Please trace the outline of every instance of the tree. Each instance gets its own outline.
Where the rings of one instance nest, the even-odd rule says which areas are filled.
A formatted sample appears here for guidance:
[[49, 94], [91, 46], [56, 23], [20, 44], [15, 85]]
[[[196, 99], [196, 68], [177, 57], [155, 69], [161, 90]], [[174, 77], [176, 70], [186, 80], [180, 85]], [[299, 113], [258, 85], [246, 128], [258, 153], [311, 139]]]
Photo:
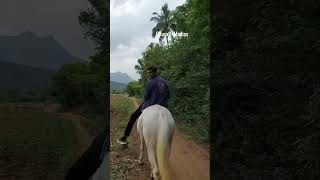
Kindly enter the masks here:
[[318, 155], [320, 151], [319, 143], [320, 135], [318, 129], [320, 123], [319, 118], [319, 89], [320, 79], [319, 68], [320, 64], [318, 59], [320, 51], [319, 40], [315, 37], [320, 37], [319, 14], [320, 6], [311, 0], [303, 1], [276, 1], [260, 0], [258, 1], [219, 1], [215, 3], [213, 27], [214, 48], [212, 53], [214, 61], [214, 109], [213, 118], [215, 123], [213, 131], [215, 134], [213, 146], [215, 150], [213, 159], [215, 164], [213, 174], [215, 179], [288, 179], [292, 180], [307, 179], [319, 179], [319, 167], [320, 159]]
[[184, 4], [180, 6], [177, 6], [175, 10], [172, 11], [173, 21], [174, 19], [174, 24], [176, 25], [175, 30], [178, 32], [187, 32], [187, 25], [186, 23], [188, 14], [188, 10], [186, 4]]
[[143, 86], [137, 81], [133, 81], [129, 83], [128, 84], [125, 90], [129, 95], [129, 96], [133, 96], [142, 97], [143, 90]]
[[109, 42], [107, 38], [109, 38], [107, 29], [109, 24], [108, 21], [109, 21], [109, 17], [107, 17], [107, 11], [109, 10], [107, 1], [103, 0], [88, 0], [92, 7], [93, 8], [89, 8], [85, 11], [80, 12], [79, 21], [79, 23], [84, 30], [85, 31], [84, 33], [85, 37], [88, 37], [95, 42], [97, 51], [97, 52], [106, 54], [107, 52], [107, 42]]
[[102, 113], [105, 109], [105, 102], [108, 101], [105, 93], [108, 87], [107, 80], [108, 69], [107, 68], [108, 61], [107, 59], [108, 47], [109, 30], [107, 25], [109, 24], [108, 9], [108, 3], [104, 0], [88, 0], [92, 7], [84, 11], [80, 12], [79, 19], [78, 17], [79, 23], [83, 29], [85, 38], [90, 38], [96, 45], [96, 51], [94, 55], [90, 57], [90, 63], [80, 63], [65, 65], [58, 71], [54, 77], [54, 88], [56, 96], [59, 102], [66, 107], [73, 107], [86, 106], [92, 110], [97, 110]]
[[[162, 6], [161, 11], [161, 12], [159, 15], [157, 12], [153, 12], [154, 17], [151, 17], [150, 21], [153, 21], [157, 23], [155, 27], [152, 30], [152, 37], [154, 38], [158, 32], [164, 33], [168, 33], [173, 31], [175, 30], [175, 26], [172, 14], [170, 10], [168, 8], [168, 4], [166, 3]], [[164, 37], [165, 36], [160, 36], [159, 41], [161, 43]], [[166, 36], [167, 45], [169, 45], [168, 36]]]
[[105, 100], [105, 94], [104, 94], [106, 86], [107, 86], [104, 77], [94, 71], [96, 70], [91, 70], [88, 64], [75, 63], [77, 64], [68, 64], [63, 66], [55, 75], [53, 79], [54, 84], [54, 88], [57, 99], [64, 107], [72, 107], [87, 106], [92, 108], [89, 110], [95, 110], [101, 112], [105, 110], [104, 106]]
[[90, 62], [95, 69], [102, 75], [105, 76], [105, 79], [109, 79], [106, 72], [110, 70], [107, 67], [109, 55], [108, 57], [109, 52], [108, 43], [110, 39], [109, 34], [109, 14], [108, 9], [109, 3], [104, 0], [88, 0], [92, 7], [86, 10], [81, 12], [78, 19], [80, 24], [84, 31], [85, 38], [89, 38], [95, 43], [96, 47], [96, 52], [91, 58], [90, 56], [91, 61]]
[[187, 32], [191, 35], [187, 37], [173, 38], [170, 43], [170, 47], [165, 47], [158, 44], [149, 45], [142, 54], [142, 57], [138, 59], [138, 64], [134, 67], [141, 76], [138, 82], [144, 88], [148, 80], [145, 71], [146, 66], [154, 65], [159, 66], [160, 76], [168, 82], [171, 94], [169, 105], [170, 109], [178, 121], [193, 128], [198, 130], [196, 134], [197, 142], [208, 143], [209, 139], [209, 78], [209, 49], [208, 30], [209, 20], [208, 1], [205, 2], [197, 0], [189, 0], [169, 13], [166, 5], [162, 7], [162, 11], [161, 15], [155, 14], [154, 21], [158, 22], [157, 26], [152, 30], [154, 34], [164, 25], [161, 20], [166, 19], [162, 16], [170, 14], [170, 22], [174, 27], [180, 31]]

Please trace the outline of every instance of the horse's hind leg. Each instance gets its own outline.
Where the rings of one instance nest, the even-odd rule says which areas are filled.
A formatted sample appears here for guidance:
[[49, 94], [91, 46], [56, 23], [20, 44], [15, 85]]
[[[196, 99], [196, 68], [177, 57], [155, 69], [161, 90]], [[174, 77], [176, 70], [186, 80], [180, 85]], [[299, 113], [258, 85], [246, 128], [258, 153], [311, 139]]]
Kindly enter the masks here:
[[151, 178], [153, 178], [155, 180], [159, 180], [159, 170], [157, 165], [156, 158], [155, 149], [153, 148], [147, 147], [148, 155], [149, 160], [151, 165]]
[[144, 143], [143, 135], [144, 134], [140, 133], [140, 143], [141, 141], [140, 148], [140, 152], [139, 161], [139, 165], [143, 165], [144, 164], [143, 161], [143, 157], [144, 145], [143, 141]]

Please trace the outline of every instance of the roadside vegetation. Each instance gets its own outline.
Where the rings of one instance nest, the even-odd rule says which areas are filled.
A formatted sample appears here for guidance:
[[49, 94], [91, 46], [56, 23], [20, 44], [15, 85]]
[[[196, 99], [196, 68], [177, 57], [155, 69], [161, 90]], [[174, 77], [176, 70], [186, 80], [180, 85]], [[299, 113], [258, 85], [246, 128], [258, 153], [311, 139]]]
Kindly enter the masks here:
[[137, 154], [133, 150], [132, 146], [136, 143], [140, 143], [138, 141], [133, 144], [132, 137], [128, 137], [128, 144], [129, 148], [124, 149], [116, 143], [116, 139], [122, 136], [126, 127], [129, 118], [131, 114], [134, 110], [134, 105], [131, 99], [127, 96], [121, 95], [115, 94], [117, 95], [111, 95], [110, 107], [111, 113], [111, 129], [110, 127], [111, 135], [111, 149], [110, 153], [111, 159], [110, 168], [111, 176], [111, 180], [126, 179], [132, 178], [137, 176], [139, 169], [141, 170], [136, 160], [138, 158]]
[[171, 97], [169, 107], [173, 114], [177, 123], [185, 133], [189, 135], [198, 143], [205, 144], [209, 144], [210, 116], [209, 97], [210, 99], [209, 72], [209, 67], [210, 63], [209, 56], [209, 1], [190, 0], [173, 10], [170, 10], [166, 3], [163, 7], [160, 12], [156, 12], [150, 16], [151, 20], [155, 23], [155, 27], [150, 31], [154, 35], [157, 33], [180, 32], [188, 33], [188, 37], [178, 37], [160, 38], [158, 43], [151, 43], [142, 54], [135, 68], [141, 77], [139, 80], [129, 83], [125, 91], [131, 96], [142, 98], [143, 89], [146, 85], [148, 81], [144, 70], [148, 65], [157, 65], [160, 69], [160, 76], [167, 81], [171, 92]]

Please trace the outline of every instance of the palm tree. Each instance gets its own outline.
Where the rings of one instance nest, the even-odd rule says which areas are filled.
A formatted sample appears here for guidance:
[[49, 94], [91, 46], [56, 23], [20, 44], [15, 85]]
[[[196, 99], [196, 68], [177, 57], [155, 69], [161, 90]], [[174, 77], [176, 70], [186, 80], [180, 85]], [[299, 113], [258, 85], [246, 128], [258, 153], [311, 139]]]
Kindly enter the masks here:
[[[157, 23], [155, 27], [152, 30], [152, 37], [154, 38], [158, 32], [164, 33], [168, 33], [174, 31], [175, 29], [175, 25], [173, 19], [172, 13], [171, 12], [168, 8], [168, 4], [166, 3], [162, 6], [161, 11], [161, 12], [159, 15], [157, 12], [153, 12], [154, 17], [151, 17], [150, 21], [154, 21]], [[160, 36], [159, 41], [161, 43], [164, 37], [165, 36]], [[169, 45], [168, 40], [168, 36], [166, 36], [167, 45]]]

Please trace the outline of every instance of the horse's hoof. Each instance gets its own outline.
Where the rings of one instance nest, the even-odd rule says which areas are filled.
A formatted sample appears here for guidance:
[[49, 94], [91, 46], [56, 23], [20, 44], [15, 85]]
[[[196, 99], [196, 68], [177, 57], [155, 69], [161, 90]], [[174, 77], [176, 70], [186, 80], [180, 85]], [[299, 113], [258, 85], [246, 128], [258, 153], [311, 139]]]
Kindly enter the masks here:
[[144, 162], [140, 162], [139, 160], [138, 164], [140, 165], [144, 165]]

